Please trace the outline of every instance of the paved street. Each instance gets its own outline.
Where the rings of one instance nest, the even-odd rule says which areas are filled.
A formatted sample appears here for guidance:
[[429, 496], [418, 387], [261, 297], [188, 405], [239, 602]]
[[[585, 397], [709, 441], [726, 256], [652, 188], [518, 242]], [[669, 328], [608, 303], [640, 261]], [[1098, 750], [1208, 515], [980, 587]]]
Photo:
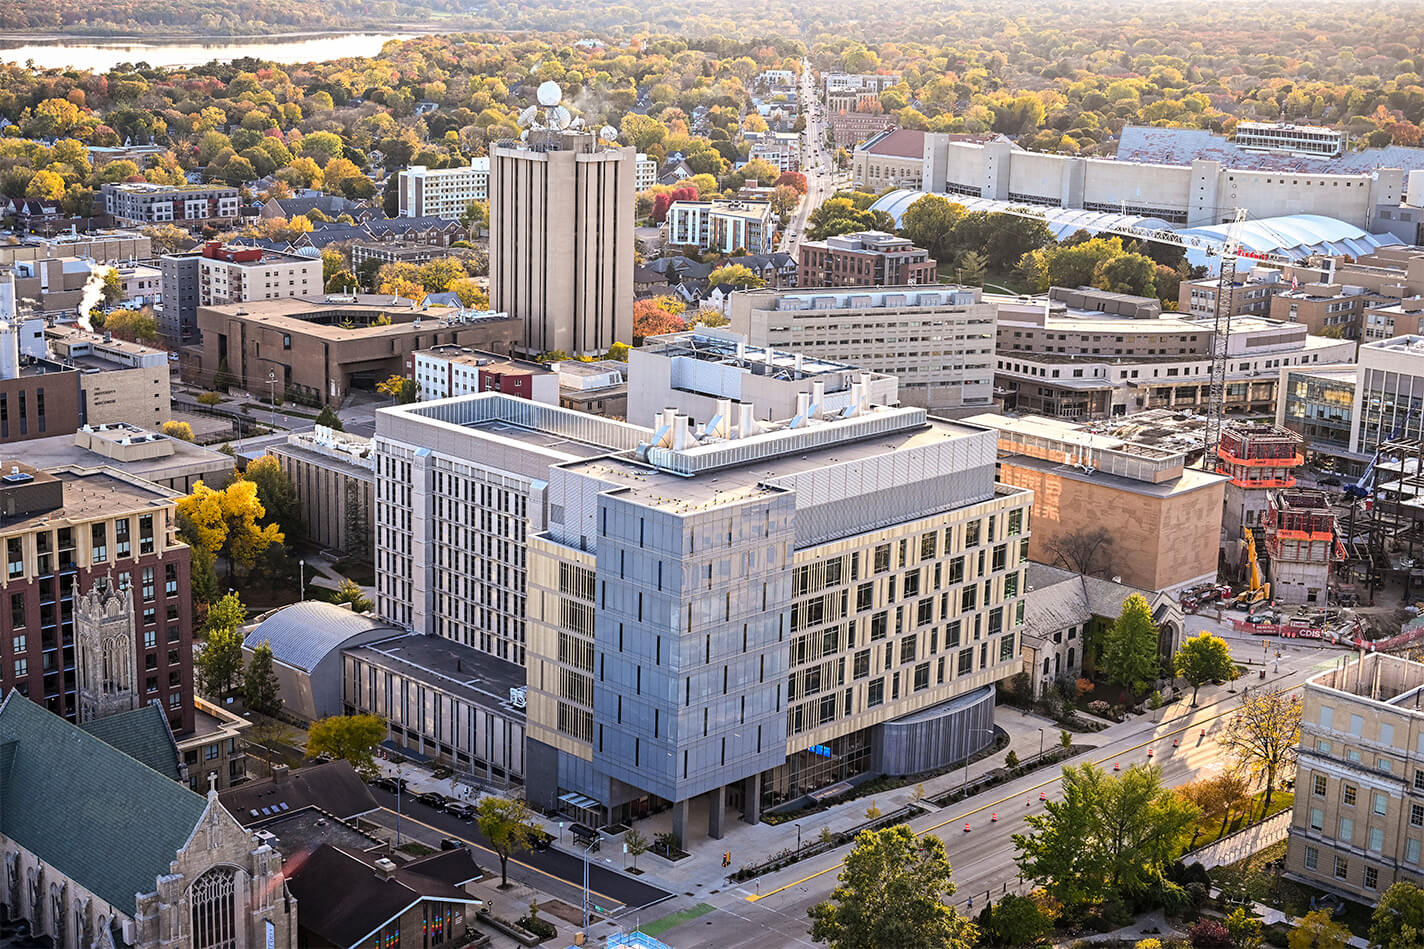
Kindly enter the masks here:
[[833, 154], [824, 147], [825, 124], [818, 116], [820, 109], [815, 80], [808, 60], [803, 60], [800, 97], [801, 111], [806, 120], [805, 141], [801, 169], [807, 178], [808, 191], [795, 211], [783, 236], [782, 250], [795, 257], [799, 243], [805, 237], [806, 218], [837, 189], [837, 181], [844, 176], [834, 169]]
[[[609, 912], [621, 909], [631, 912], [666, 899], [671, 894], [621, 871], [624, 859], [618, 842], [609, 840], [599, 852], [590, 855], [589, 878], [591, 900]], [[476, 848], [476, 861], [496, 876], [499, 870], [498, 858], [488, 845], [488, 840], [473, 821], [465, 821], [429, 807], [405, 794], [401, 796], [401, 834], [438, 847], [441, 836], [462, 841]], [[530, 885], [577, 905], [581, 905], [584, 864], [581, 856], [552, 847], [547, 851], [522, 853], [509, 861], [509, 878]], [[396, 796], [373, 786], [371, 792], [385, 810], [372, 818], [383, 826], [394, 829], [396, 825]]]
[[[1024, 816], [1038, 811], [1040, 791], [1053, 800], [1060, 792], [1060, 768], [1052, 767], [1024, 777], [960, 803], [919, 816], [909, 824], [918, 833], [935, 833], [945, 840], [959, 889], [954, 900], [965, 910], [982, 908], [986, 890], [996, 898], [1004, 892], [1028, 889], [1019, 883], [1010, 836], [1025, 829]], [[847, 847], [777, 873], [698, 898], [713, 905], [717, 912], [670, 931], [666, 938], [680, 949], [741, 946], [808, 945], [806, 909], [830, 894]], [[1198, 710], [1168, 709], [1161, 725], [1143, 716], [1077, 740], [1097, 745], [1096, 750], [1065, 763], [1076, 764], [1091, 761], [1108, 768], [1146, 762], [1150, 748], [1169, 785], [1179, 785], [1217, 767], [1221, 752], [1212, 737], [1236, 707], [1239, 698], [1223, 687], [1203, 689]], [[1328, 665], [1336, 653], [1296, 642], [1288, 646], [1277, 671], [1268, 672], [1268, 685], [1295, 686], [1316, 668]], [[1232, 637], [1239, 659], [1248, 658], [1260, 639]], [[1192, 616], [1187, 625], [1191, 633], [1217, 625]], [[750, 829], [766, 836], [786, 833], [787, 824], [775, 829], [762, 825]], [[899, 805], [899, 800], [886, 796], [878, 802], [883, 811]], [[668, 913], [691, 902], [680, 898], [665, 905]], [[818, 828], [824, 818], [819, 814], [803, 823]], [[851, 805], [863, 811], [869, 802], [861, 800]], [[1260, 685], [1254, 677], [1239, 684]], [[751, 862], [747, 854], [736, 863]], [[713, 889], [726, 881], [706, 884]]]

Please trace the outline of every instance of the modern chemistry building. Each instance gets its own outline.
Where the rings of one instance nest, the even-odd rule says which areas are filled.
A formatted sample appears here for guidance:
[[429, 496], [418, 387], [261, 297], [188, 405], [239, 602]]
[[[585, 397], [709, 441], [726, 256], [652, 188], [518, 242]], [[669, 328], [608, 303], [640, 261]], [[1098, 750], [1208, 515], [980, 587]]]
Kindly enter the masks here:
[[672, 807], [674, 829], [682, 838], [704, 812], [710, 836], [721, 837], [728, 805], [754, 823], [762, 810], [868, 771], [907, 775], [945, 765], [992, 741], [994, 683], [1022, 669], [1017, 637], [1023, 617], [1031, 492], [995, 483], [996, 433], [990, 429], [930, 418], [922, 408], [872, 406], [864, 391], [840, 412], [824, 413], [814, 384], [789, 422], [758, 423], [752, 406], [728, 402], [698, 431], [673, 409], [660, 413], [648, 439], [635, 448], [555, 463], [547, 473], [547, 527], [528, 536], [526, 795], [536, 806], [561, 809], [601, 825]]

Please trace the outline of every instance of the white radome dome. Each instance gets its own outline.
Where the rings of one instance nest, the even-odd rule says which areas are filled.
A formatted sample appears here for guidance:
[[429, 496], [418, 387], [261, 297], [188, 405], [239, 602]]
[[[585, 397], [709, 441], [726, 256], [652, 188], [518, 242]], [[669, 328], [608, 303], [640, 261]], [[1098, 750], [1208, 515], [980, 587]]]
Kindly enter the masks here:
[[553, 107], [559, 105], [563, 94], [558, 84], [550, 79], [541, 83], [538, 87], [536, 97], [539, 105], [546, 107]]

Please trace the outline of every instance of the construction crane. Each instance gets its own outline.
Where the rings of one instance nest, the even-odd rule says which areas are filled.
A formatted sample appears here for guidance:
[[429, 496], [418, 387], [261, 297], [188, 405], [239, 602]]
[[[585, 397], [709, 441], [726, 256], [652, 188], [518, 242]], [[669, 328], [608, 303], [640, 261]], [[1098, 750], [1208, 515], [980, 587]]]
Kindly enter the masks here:
[[[1184, 235], [1170, 229], [1117, 224], [1093, 228], [1099, 233], [1107, 233], [1143, 241], [1170, 245], [1220, 258], [1220, 269], [1214, 309], [1207, 424], [1204, 434], [1202, 468], [1215, 471], [1215, 459], [1225, 417], [1225, 396], [1233, 291], [1239, 259], [1249, 259], [1253, 264], [1283, 268], [1296, 262], [1283, 255], [1262, 252], [1243, 247], [1239, 238], [1240, 229], [1246, 218], [1246, 211], [1238, 208], [1223, 240], [1219, 241], [1192, 235]], [[999, 212], [1043, 221], [1051, 225], [1050, 207], [1014, 206]]]
[[1248, 586], [1236, 598], [1236, 605], [1249, 605], [1268, 600], [1270, 595], [1270, 584], [1263, 582], [1253, 530], [1246, 526], [1243, 531], [1246, 547], [1246, 557], [1248, 573]]

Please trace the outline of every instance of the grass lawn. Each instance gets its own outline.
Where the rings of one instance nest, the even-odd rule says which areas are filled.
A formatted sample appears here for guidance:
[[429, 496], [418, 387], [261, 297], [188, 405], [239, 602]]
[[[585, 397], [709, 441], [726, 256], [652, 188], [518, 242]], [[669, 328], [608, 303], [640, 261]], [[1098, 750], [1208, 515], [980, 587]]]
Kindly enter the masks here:
[[1250, 806], [1238, 808], [1227, 823], [1223, 832], [1221, 819], [1203, 820], [1197, 826], [1201, 833], [1192, 849], [1200, 849], [1224, 837], [1292, 807], [1294, 797], [1293, 792], [1278, 789], [1273, 794], [1268, 810], [1263, 809], [1265, 791], [1257, 792], [1250, 800]]
[[657, 937], [682, 924], [712, 912], [715, 907], [706, 903], [699, 903], [694, 906], [665, 916], [648, 924], [639, 927], [640, 931], [650, 936]]

